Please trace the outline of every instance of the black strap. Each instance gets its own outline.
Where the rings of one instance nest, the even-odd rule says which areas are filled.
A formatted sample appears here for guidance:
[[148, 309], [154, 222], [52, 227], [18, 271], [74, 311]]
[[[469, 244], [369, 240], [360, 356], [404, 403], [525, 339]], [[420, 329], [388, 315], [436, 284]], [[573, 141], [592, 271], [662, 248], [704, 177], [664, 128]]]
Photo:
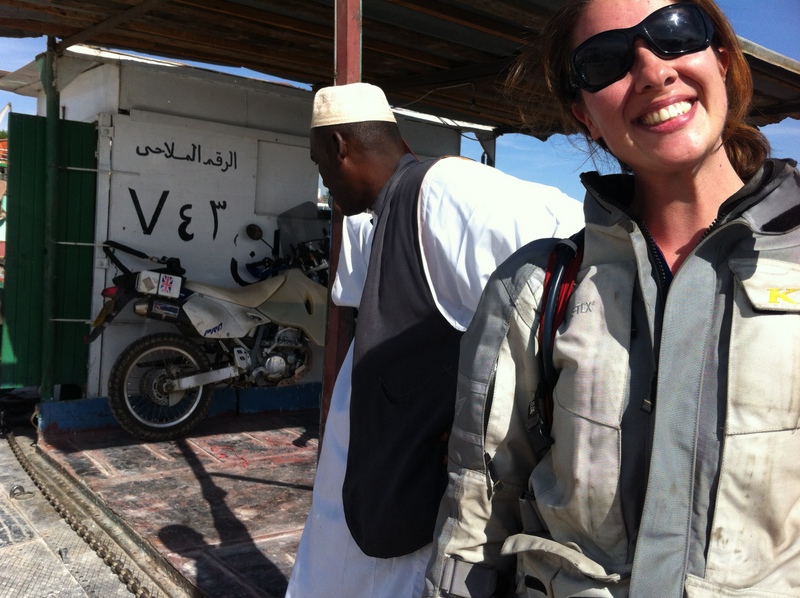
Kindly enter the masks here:
[[150, 256], [143, 252], [118, 242], [107, 239], [103, 245], [103, 251], [113, 264], [125, 275], [129, 275], [132, 271], [115, 255], [115, 251], [118, 250], [129, 254], [141, 259], [166, 266], [166, 268], [157, 271], [183, 276], [186, 271], [181, 265], [179, 258], [165, 257], [158, 258]]

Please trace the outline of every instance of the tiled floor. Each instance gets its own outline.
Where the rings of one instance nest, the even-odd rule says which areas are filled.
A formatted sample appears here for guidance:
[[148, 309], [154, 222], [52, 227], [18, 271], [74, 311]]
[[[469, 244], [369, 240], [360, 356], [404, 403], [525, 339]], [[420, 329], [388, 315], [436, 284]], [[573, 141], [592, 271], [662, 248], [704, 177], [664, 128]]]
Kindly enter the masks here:
[[174, 442], [143, 443], [118, 430], [73, 434], [39, 441], [40, 448], [83, 482], [197, 587], [211, 597], [283, 597], [310, 501], [317, 455], [319, 414], [318, 410], [274, 412], [209, 418], [188, 437]]

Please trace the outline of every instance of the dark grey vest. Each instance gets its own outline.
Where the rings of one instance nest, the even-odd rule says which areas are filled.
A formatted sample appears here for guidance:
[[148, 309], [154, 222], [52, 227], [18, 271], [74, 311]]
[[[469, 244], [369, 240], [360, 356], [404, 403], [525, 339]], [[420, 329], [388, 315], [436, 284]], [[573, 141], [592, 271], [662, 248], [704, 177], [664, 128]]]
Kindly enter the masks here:
[[439, 504], [446, 486], [447, 437], [453, 420], [460, 333], [447, 322], [436, 307], [423, 270], [418, 238], [417, 213], [418, 195], [423, 178], [434, 161], [419, 163], [409, 154], [403, 158], [374, 205], [377, 219], [369, 265], [356, 328], [350, 412], [350, 439], [343, 493], [344, 511], [350, 532], [362, 551], [369, 556], [387, 558], [410, 553], [431, 542]]

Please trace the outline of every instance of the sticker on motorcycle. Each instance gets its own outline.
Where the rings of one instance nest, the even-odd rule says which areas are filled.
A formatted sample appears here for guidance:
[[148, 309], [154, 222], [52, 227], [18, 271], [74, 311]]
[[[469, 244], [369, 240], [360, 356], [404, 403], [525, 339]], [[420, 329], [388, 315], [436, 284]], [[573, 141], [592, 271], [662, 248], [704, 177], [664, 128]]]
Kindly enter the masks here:
[[180, 293], [181, 285], [182, 281], [181, 277], [168, 274], [159, 273], [151, 271], [143, 271], [138, 274], [136, 285], [136, 290], [141, 293], [155, 295], [172, 298], [177, 298]]
[[213, 327], [206, 330], [203, 334], [203, 336], [207, 336], [210, 335], [217, 333], [221, 330], [223, 326], [222, 322], [219, 323], [219, 324]]
[[159, 315], [165, 318], [176, 319], [178, 318], [180, 307], [169, 303], [158, 301], [153, 301], [152, 310], [152, 314]]

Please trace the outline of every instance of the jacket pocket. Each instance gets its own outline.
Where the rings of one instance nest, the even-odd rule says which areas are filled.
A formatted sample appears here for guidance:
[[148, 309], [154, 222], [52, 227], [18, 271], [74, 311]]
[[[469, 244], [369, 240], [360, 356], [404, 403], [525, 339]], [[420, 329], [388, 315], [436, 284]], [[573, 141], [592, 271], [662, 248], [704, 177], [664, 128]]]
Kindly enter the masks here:
[[613, 598], [627, 596], [631, 565], [623, 565], [619, 571], [609, 571], [600, 564], [583, 554], [576, 546], [557, 542], [542, 537], [525, 534], [518, 534], [508, 538], [502, 547], [502, 554], [507, 555], [517, 554], [517, 595], [529, 598], [568, 598], [572, 597]]
[[728, 435], [796, 429], [800, 415], [800, 298], [800, 265], [776, 260], [745, 258], [731, 260], [730, 267], [735, 276], [734, 303], [729, 354], [729, 400], [726, 430]]
[[797, 598], [799, 592], [789, 589], [784, 593], [777, 593], [773, 591], [762, 591], [749, 588], [742, 590], [723, 587], [717, 584], [710, 583], [694, 576], [688, 575], [686, 579], [685, 588], [685, 598]]
[[735, 277], [729, 356], [726, 421], [714, 517], [703, 580], [687, 582], [687, 596], [800, 596], [800, 543], [792, 540], [800, 527], [800, 459], [800, 435], [797, 431], [800, 419], [800, 265], [780, 260], [743, 258], [731, 260], [730, 267]]

